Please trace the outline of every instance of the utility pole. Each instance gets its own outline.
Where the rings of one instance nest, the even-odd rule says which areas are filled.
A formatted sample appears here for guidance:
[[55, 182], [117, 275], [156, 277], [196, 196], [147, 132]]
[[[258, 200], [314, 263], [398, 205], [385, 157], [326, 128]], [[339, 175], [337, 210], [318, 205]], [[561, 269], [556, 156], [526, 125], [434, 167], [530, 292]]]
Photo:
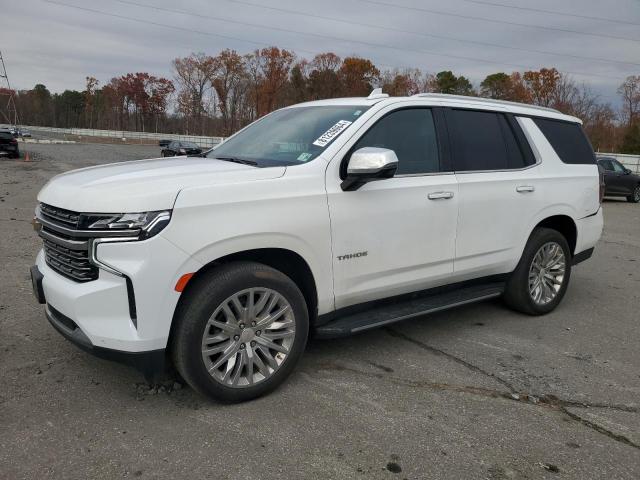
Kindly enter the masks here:
[[15, 93], [13, 89], [11, 88], [4, 60], [0, 50], [0, 81], [1, 79], [0, 88], [0, 100], [3, 104], [6, 98], [6, 106], [4, 109], [2, 104], [0, 104], [0, 113], [6, 122], [14, 126], [18, 126], [18, 117], [14, 97]]

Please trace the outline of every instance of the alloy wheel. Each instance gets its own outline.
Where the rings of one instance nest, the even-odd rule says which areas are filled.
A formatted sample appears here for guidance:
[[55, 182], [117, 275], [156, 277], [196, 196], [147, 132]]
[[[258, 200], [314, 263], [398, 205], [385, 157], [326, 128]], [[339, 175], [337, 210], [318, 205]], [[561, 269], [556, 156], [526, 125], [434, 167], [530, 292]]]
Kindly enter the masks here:
[[566, 258], [562, 247], [556, 242], [548, 242], [541, 246], [534, 257], [529, 270], [528, 282], [531, 299], [538, 305], [545, 305], [554, 300], [558, 294], [564, 282], [566, 266]]
[[207, 322], [202, 339], [202, 358], [209, 374], [217, 381], [228, 387], [248, 387], [264, 381], [273, 375], [286, 360], [294, 342], [296, 324], [292, 306], [278, 291], [266, 288], [249, 288], [233, 294], [218, 306]]

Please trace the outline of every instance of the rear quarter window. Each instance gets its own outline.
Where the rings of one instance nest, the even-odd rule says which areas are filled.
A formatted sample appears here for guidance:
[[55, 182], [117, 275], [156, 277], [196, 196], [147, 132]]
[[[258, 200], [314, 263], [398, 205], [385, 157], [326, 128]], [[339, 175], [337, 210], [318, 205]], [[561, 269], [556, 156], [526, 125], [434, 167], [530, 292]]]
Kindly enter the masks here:
[[534, 118], [533, 121], [543, 133], [561, 160], [567, 164], [596, 164], [596, 158], [591, 145], [580, 124], [555, 120], [538, 118]]

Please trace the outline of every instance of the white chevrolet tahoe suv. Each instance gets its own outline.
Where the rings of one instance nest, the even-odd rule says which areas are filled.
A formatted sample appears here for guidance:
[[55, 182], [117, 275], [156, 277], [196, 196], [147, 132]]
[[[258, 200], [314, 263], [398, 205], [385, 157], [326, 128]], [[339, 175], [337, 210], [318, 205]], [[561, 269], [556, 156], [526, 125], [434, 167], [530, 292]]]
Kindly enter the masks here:
[[595, 156], [578, 119], [550, 109], [486, 99], [430, 94], [391, 98], [375, 90], [368, 98], [348, 98], [304, 103], [275, 111], [242, 130], [199, 158], [179, 157], [126, 162], [76, 170], [56, 176], [39, 193], [34, 226], [45, 243], [31, 271], [35, 293], [53, 327], [73, 343], [100, 356], [130, 361], [150, 379], [170, 361], [187, 383], [200, 392], [223, 401], [242, 401], [271, 391], [291, 373], [302, 354], [309, 336], [329, 338], [352, 334], [438, 310], [501, 296], [507, 305], [525, 314], [540, 315], [552, 311], [565, 295], [573, 265], [590, 257], [602, 231], [601, 188]]

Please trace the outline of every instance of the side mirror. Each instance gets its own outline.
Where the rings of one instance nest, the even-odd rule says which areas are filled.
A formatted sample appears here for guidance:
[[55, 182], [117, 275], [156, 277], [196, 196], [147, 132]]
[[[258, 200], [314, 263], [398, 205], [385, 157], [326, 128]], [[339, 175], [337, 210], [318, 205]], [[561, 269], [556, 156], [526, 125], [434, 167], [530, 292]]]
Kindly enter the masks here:
[[632, 171], [630, 169], [626, 168], [625, 169], [625, 175], [628, 175], [632, 173]]
[[364, 147], [352, 153], [347, 168], [347, 175], [341, 185], [342, 191], [351, 191], [356, 190], [366, 183], [377, 180], [393, 177], [397, 169], [398, 163], [397, 157], [394, 151], [389, 149], [373, 147]]

